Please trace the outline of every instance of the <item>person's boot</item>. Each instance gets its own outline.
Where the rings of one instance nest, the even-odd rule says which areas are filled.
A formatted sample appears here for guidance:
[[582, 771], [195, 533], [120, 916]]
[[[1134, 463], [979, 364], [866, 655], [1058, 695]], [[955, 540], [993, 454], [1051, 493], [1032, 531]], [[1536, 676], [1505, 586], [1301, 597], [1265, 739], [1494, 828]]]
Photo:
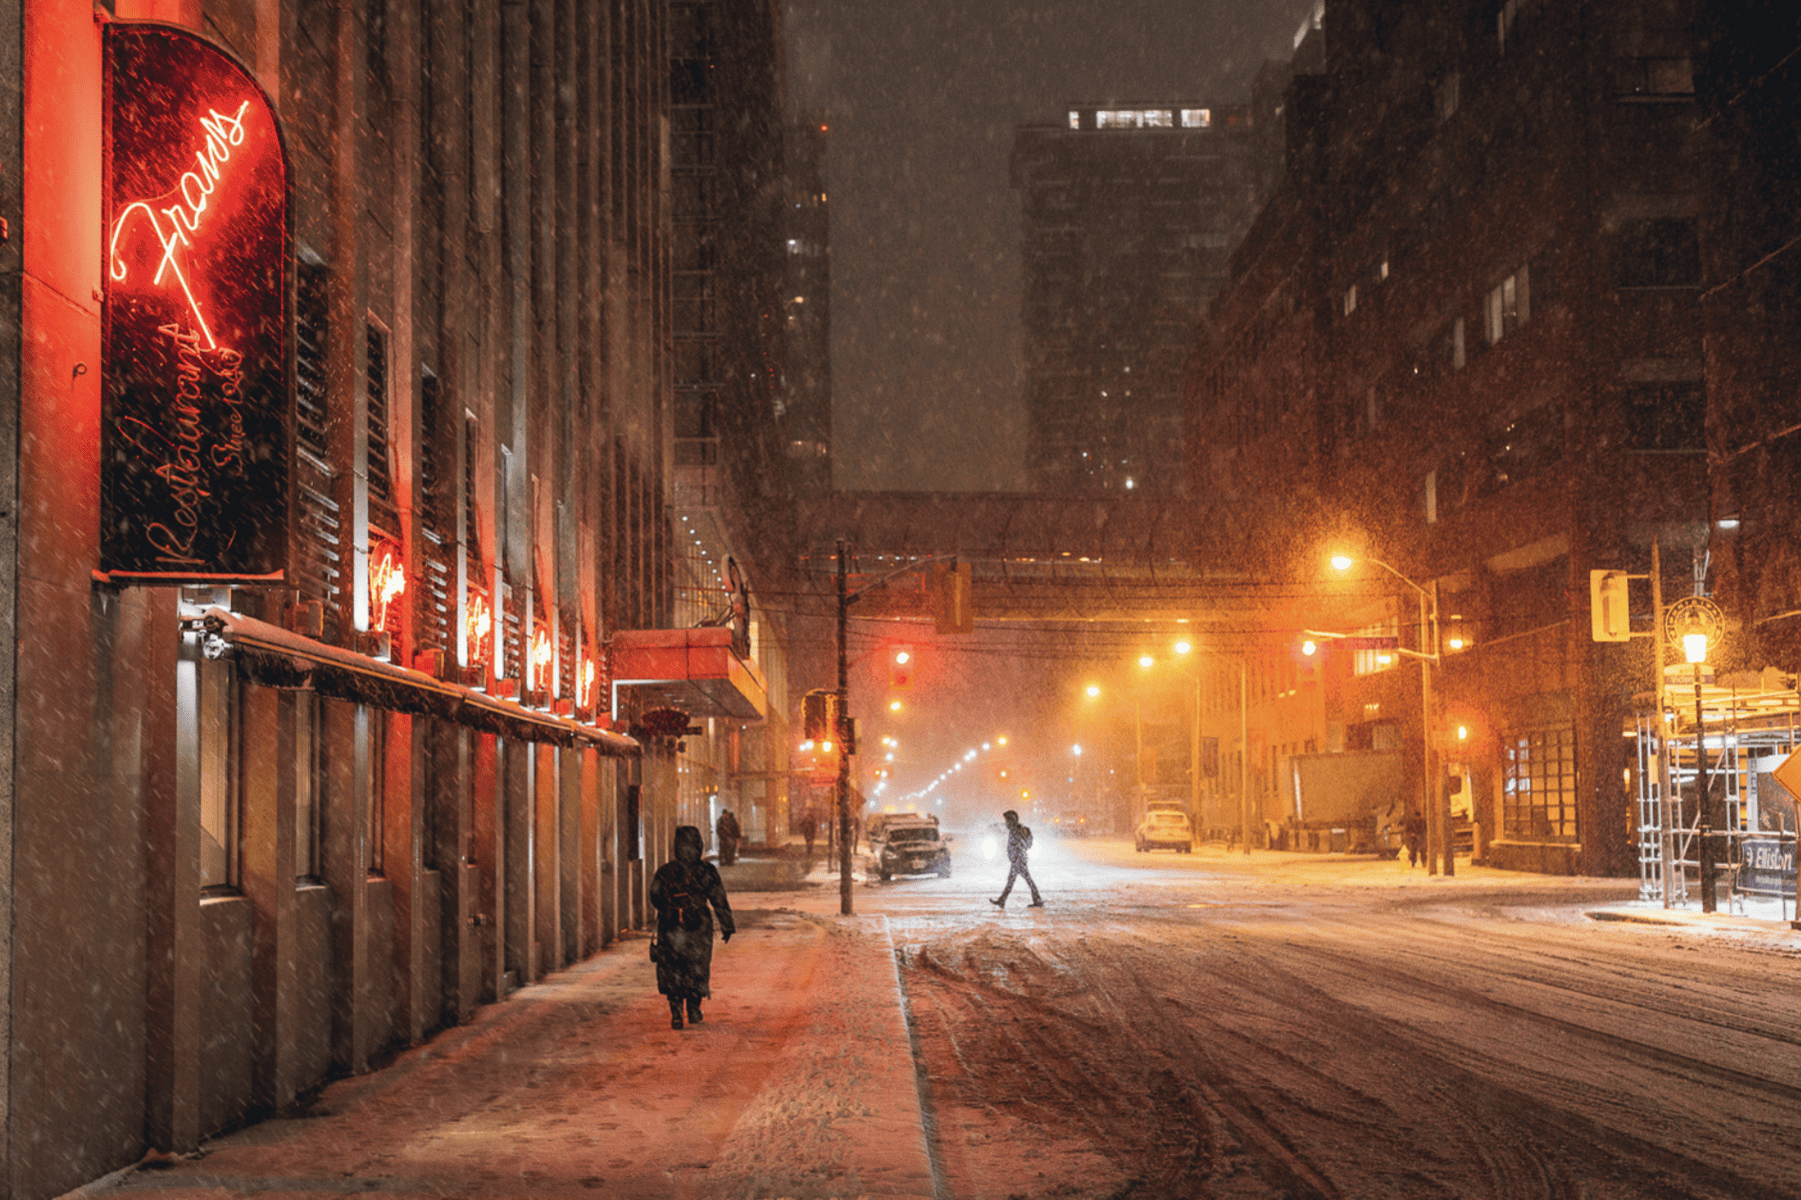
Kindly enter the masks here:
[[701, 1003], [699, 999], [689, 998], [686, 1003], [687, 1022], [692, 1025], [697, 1025], [703, 1022]]
[[1005, 908], [1005, 897], [998, 899], [990, 898], [990, 903], [998, 907]]
[[1028, 906], [1033, 907], [1044, 907], [1044, 902], [1041, 897], [1035, 896]]
[[684, 1028], [682, 1001], [678, 998], [671, 998], [669, 1004], [672, 1030], [680, 1030]]

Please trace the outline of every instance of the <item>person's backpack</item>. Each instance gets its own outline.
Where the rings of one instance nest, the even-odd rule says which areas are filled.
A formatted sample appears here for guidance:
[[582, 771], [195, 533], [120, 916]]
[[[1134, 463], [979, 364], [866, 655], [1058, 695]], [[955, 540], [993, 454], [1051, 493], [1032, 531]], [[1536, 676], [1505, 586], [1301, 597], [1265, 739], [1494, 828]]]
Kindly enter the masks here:
[[1020, 827], [1022, 838], [1021, 837], [1022, 849], [1029, 850], [1033, 847], [1033, 835], [1031, 829], [1022, 824]]
[[685, 931], [694, 932], [701, 928], [703, 918], [702, 899], [695, 890], [692, 871], [684, 871], [684, 880], [679, 889], [672, 890], [669, 897], [675, 918]]

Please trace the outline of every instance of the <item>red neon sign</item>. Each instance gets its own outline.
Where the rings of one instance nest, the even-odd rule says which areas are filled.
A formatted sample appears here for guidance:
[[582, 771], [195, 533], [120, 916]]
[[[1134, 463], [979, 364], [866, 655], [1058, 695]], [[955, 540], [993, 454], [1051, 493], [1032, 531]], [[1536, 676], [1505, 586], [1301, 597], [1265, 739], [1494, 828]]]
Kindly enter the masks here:
[[468, 646], [469, 661], [471, 665], [485, 663], [488, 658], [490, 639], [493, 628], [492, 613], [485, 594], [471, 590], [467, 597], [465, 626]]
[[548, 632], [540, 627], [533, 636], [530, 653], [530, 659], [533, 669], [533, 687], [547, 686], [552, 663], [553, 650]]
[[[217, 348], [176, 252], [192, 245], [188, 235], [198, 232], [202, 215], [206, 212], [231, 157], [232, 148], [245, 142], [244, 118], [252, 102], [245, 99], [231, 116], [212, 109], [198, 121], [204, 135], [204, 147], [194, 153], [198, 169], [183, 172], [174, 189], [156, 201], [138, 200], [126, 205], [114, 220], [108, 251], [109, 277], [116, 283], [126, 283], [130, 275], [126, 260], [120, 256], [120, 240], [129, 229], [147, 223], [149, 231], [161, 247], [161, 256], [152, 282], [162, 286], [166, 274], [173, 275], [208, 349]], [[173, 197], [174, 204], [163, 203]]]
[[114, 573], [193, 576], [279, 575], [286, 567], [289, 442], [286, 292], [291, 242], [288, 225], [289, 169], [274, 110], [251, 73], [226, 52], [186, 30], [152, 23], [114, 21], [107, 24], [105, 287], [103, 346], [102, 566]]
[[372, 554], [369, 575], [369, 598], [372, 629], [385, 630], [389, 628], [389, 615], [393, 601], [405, 592], [406, 582], [404, 566], [400, 559], [398, 549], [390, 543], [382, 543], [379, 554]]

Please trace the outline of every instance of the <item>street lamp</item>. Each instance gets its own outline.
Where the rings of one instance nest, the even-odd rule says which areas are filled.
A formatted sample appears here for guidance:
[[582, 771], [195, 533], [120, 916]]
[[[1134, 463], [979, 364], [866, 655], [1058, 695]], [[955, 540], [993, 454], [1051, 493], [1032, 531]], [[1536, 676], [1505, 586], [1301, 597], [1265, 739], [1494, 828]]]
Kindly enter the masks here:
[[1702, 694], [1702, 667], [1706, 659], [1709, 638], [1705, 632], [1689, 632], [1682, 636], [1684, 655], [1693, 672], [1695, 700], [1695, 730], [1698, 767], [1698, 785], [1697, 800], [1699, 879], [1703, 912], [1716, 912], [1716, 871], [1711, 845], [1711, 816], [1709, 771], [1705, 747]]
[[[1429, 648], [1418, 651], [1396, 650], [1405, 656], [1418, 658], [1421, 663], [1423, 802], [1428, 821], [1428, 841], [1442, 856], [1444, 876], [1455, 874], [1454, 844], [1450, 829], [1450, 802], [1448, 793], [1438, 786], [1435, 769], [1432, 670], [1440, 661], [1437, 581], [1433, 580], [1429, 590], [1385, 562], [1372, 558], [1357, 559], [1342, 553], [1330, 557], [1330, 566], [1341, 572], [1348, 571], [1360, 561], [1379, 567], [1414, 590], [1419, 598], [1421, 639], [1430, 630]], [[1437, 873], [1433, 853], [1428, 853], [1428, 872]]]

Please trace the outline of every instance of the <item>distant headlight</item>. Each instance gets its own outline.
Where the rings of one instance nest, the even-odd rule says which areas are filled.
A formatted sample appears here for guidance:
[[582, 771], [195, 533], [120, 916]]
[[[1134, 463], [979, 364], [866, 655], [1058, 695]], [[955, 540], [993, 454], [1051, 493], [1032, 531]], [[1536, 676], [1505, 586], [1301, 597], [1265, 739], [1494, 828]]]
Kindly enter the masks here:
[[987, 836], [982, 843], [982, 854], [985, 859], [991, 860], [997, 857], [999, 853], [999, 847], [998, 840], [992, 836]]

